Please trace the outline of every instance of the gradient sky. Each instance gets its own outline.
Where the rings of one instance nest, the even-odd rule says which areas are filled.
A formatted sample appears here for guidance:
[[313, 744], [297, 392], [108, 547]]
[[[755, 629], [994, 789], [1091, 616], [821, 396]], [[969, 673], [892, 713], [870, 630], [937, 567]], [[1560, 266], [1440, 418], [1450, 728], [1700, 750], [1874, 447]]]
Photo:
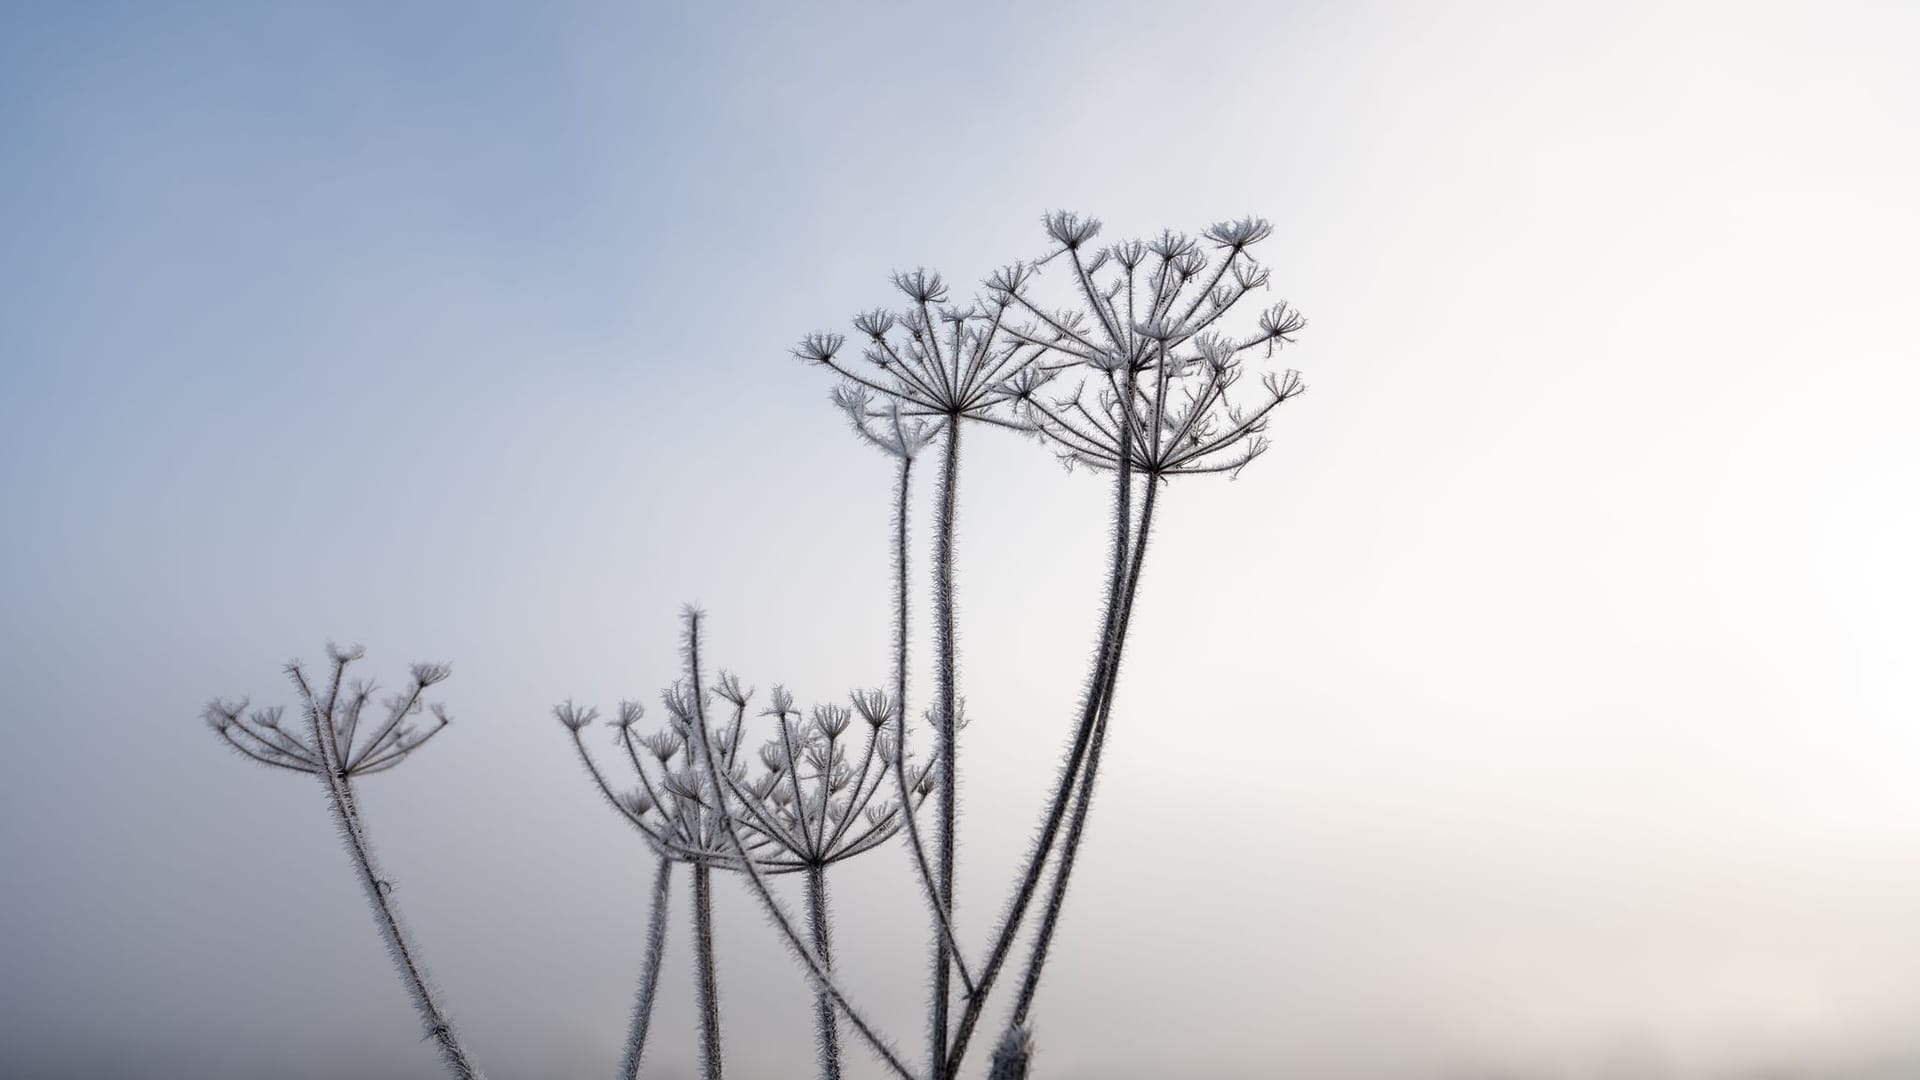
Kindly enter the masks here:
[[[1043, 1078], [1308, 1077], [1318, 1080], [1889, 1080], [1920, 1075], [1920, 501], [1920, 373], [1912, 319], [1920, 234], [1920, 10], [1901, 4], [1071, 5], [36, 5], [0, 12], [0, 756], [0, 1071], [16, 1077], [434, 1077], [314, 786], [232, 758], [195, 719], [213, 694], [286, 701], [279, 665], [353, 639], [390, 684], [412, 659], [449, 659], [455, 728], [403, 770], [367, 780], [363, 802], [406, 911], [473, 1048], [494, 1078], [605, 1076], [616, 1061], [640, 953], [649, 858], [573, 764], [550, 705], [647, 696], [674, 675], [677, 605], [707, 606], [716, 661], [816, 701], [885, 678], [887, 469], [829, 410], [826, 379], [786, 355], [795, 338], [889, 299], [885, 274], [924, 263], [962, 284], [1045, 248], [1040, 212], [1074, 207], [1122, 237], [1264, 214], [1276, 290], [1312, 320], [1288, 358], [1313, 388], [1274, 425], [1274, 451], [1236, 481], [1188, 480], [1167, 492], [1083, 867], [1036, 1015]], [[983, 937], [1050, 776], [1095, 627], [1103, 487], [1024, 442], [980, 437], [963, 484], [961, 580], [968, 729], [960, 924]], [[743, 894], [721, 895], [721, 980], [735, 1075], [780, 1077], [811, 1052], [806, 988]], [[925, 932], [901, 852], [848, 866], [838, 927], [848, 981], [912, 1045]], [[681, 924], [650, 1060], [661, 1077], [691, 1076], [696, 1056]]]

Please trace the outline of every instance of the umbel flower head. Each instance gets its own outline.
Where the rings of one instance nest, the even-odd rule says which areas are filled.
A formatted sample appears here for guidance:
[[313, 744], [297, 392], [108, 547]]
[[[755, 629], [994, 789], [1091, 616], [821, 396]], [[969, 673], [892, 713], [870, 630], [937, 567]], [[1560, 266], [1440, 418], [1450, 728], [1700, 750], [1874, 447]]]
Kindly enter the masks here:
[[[835, 704], [816, 705], [804, 718], [785, 692], [776, 687], [775, 705], [762, 713], [773, 718], [774, 733], [757, 751], [762, 771], [749, 782], [729, 785], [743, 812], [739, 817], [746, 831], [771, 843], [781, 854], [759, 860], [759, 864], [777, 872], [828, 866], [881, 845], [901, 830], [904, 820], [898, 801], [876, 798], [886, 785], [890, 769], [899, 768], [896, 712], [891, 699], [879, 690], [850, 694], [852, 708]], [[930, 770], [910, 767], [907, 784], [915, 810], [931, 789]]]
[[[359, 646], [344, 648], [327, 645], [330, 666], [323, 686], [312, 681], [299, 661], [290, 662], [284, 669], [297, 690], [306, 723], [286, 723], [282, 706], [249, 710], [248, 700], [214, 699], [203, 712], [203, 718], [230, 747], [248, 758], [270, 766], [317, 774], [325, 767], [341, 778], [374, 774], [394, 768], [445, 728], [451, 720], [443, 704], [426, 704], [422, 698], [427, 688], [448, 678], [450, 666], [429, 662], [412, 664], [406, 689], [381, 701], [384, 719], [362, 721], [378, 687], [369, 682], [344, 679], [347, 668], [365, 655]], [[431, 722], [422, 721], [422, 713], [432, 716]]]
[[[862, 391], [897, 408], [900, 417], [965, 418], [1018, 426], [994, 415], [1003, 398], [999, 385], [1014, 373], [1020, 360], [1017, 345], [1001, 333], [1005, 305], [993, 296], [962, 306], [949, 303], [949, 289], [938, 273], [920, 269], [892, 275], [892, 284], [907, 300], [899, 310], [874, 309], [857, 316], [852, 324], [860, 340], [860, 364], [847, 360], [847, 337], [833, 333], [809, 333], [793, 351], [797, 358], [832, 369], [846, 380], [849, 392]], [[893, 414], [861, 402], [867, 417], [883, 420]], [[836, 396], [843, 408], [853, 399]], [[868, 434], [860, 418], [855, 427]]]
[[[717, 791], [691, 750], [699, 714], [687, 685], [677, 682], [660, 694], [670, 725], [649, 735], [635, 734], [645, 710], [635, 702], [623, 702], [612, 725], [640, 787], [618, 793], [584, 746], [581, 732], [599, 718], [598, 711], [565, 702], [553, 712], [573, 738], [580, 757], [610, 803], [666, 858], [739, 870], [739, 860], [724, 832], [723, 809], [740, 832], [749, 855], [763, 872], [780, 874], [833, 864], [879, 846], [898, 832], [903, 821], [896, 801], [876, 800], [895, 758], [891, 705], [879, 691], [853, 695], [854, 707], [819, 705], [804, 719], [784, 687], [772, 690], [772, 706], [761, 713], [774, 719], [774, 734], [750, 756], [745, 750], [746, 716], [753, 693], [732, 673], [722, 672], [703, 704], [729, 703], [732, 716], [710, 732], [724, 791]], [[928, 789], [925, 769], [916, 769], [911, 778], [917, 805]], [[757, 776], [748, 775], [753, 759], [762, 766]], [[856, 713], [863, 721], [854, 733]]]
[[[683, 688], [677, 684], [662, 695], [673, 721], [668, 727], [646, 735], [636, 731], [646, 711], [639, 702], [622, 701], [609, 725], [617, 731], [616, 743], [623, 749], [639, 787], [617, 792], [586, 748], [582, 732], [600, 718], [597, 708], [582, 708], [569, 701], [555, 707], [554, 714], [571, 736], [581, 760], [612, 807], [627, 819], [661, 855], [676, 861], [723, 866], [736, 862], [717, 819], [718, 800], [687, 751], [687, 733], [680, 716], [691, 711]], [[735, 771], [740, 739], [736, 731], [715, 734], [715, 745], [720, 748], [724, 768]]]
[[[1058, 448], [1063, 459], [1106, 469], [1128, 466], [1156, 477], [1195, 473], [1236, 472], [1268, 449], [1263, 434], [1274, 410], [1305, 390], [1296, 371], [1268, 372], [1259, 378], [1263, 391], [1241, 400], [1246, 357], [1256, 349], [1268, 356], [1291, 341], [1306, 322], [1285, 300], [1261, 312], [1254, 331], [1235, 333], [1228, 330], [1229, 316], [1250, 293], [1268, 288], [1270, 272], [1256, 261], [1252, 248], [1272, 235], [1272, 225], [1258, 217], [1215, 223], [1199, 239], [1167, 231], [1151, 241], [1127, 240], [1094, 250], [1099, 221], [1059, 211], [1042, 219], [1054, 249], [1036, 263], [1002, 270], [986, 286], [1008, 315], [1001, 331], [1025, 349], [998, 388], [1029, 427]], [[1030, 294], [1039, 266], [1065, 266], [1074, 302], [1061, 310], [1041, 306]]]

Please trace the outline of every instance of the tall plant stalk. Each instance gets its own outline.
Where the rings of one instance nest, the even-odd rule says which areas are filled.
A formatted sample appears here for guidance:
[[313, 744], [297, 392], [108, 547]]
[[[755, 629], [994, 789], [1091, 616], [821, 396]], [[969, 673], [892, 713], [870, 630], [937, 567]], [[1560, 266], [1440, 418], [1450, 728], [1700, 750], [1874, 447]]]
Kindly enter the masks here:
[[637, 1080], [648, 1037], [666, 943], [673, 860], [663, 852], [657, 859], [649, 918], [646, 953], [639, 981], [625, 1050], [619, 1075], [620, 1080]]
[[969, 998], [961, 1016], [948, 1057], [950, 1068], [940, 1076], [949, 1077], [956, 1074], [992, 989], [1008, 957], [1027, 910], [1036, 893], [1085, 760], [1102, 704], [1107, 699], [1107, 683], [1117, 650], [1132, 543], [1131, 497], [1133, 484], [1131, 457], [1122, 455], [1115, 477], [1112, 499], [1111, 551], [1100, 637], [1082, 700], [1081, 712], [1070, 747], [1059, 770], [1054, 790], [1043, 812], [1043, 819], [981, 972], [978, 992]]
[[955, 621], [954, 554], [961, 444], [961, 417], [952, 415], [945, 424], [941, 472], [938, 483], [933, 564], [933, 605], [936, 657], [936, 706], [938, 770], [936, 834], [938, 907], [942, 923], [932, 940], [932, 977], [929, 1039], [931, 1071], [936, 1075], [945, 1074], [952, 965], [947, 933], [954, 920], [956, 833], [958, 810], [957, 769], [957, 695], [958, 663]]
[[478, 1080], [481, 1076], [455, 1031], [450, 1017], [439, 1001], [427, 971], [392, 898], [393, 881], [381, 870], [364, 828], [349, 781], [330, 772], [326, 772], [329, 805], [376, 918], [376, 922], [418, 1013], [428, 1038], [433, 1041], [447, 1070], [459, 1080]]
[[1102, 758], [1108, 719], [1112, 710], [1128, 628], [1144, 562], [1155, 509], [1158, 483], [1149, 477], [1138, 524], [1134, 531], [1135, 539], [1108, 671], [1095, 725], [1083, 767], [1071, 817], [1054, 872], [1052, 886], [1009, 1025], [1013, 1029], [1025, 1028], [1064, 902], [1070, 877], [1077, 858]]
[[[806, 891], [812, 941], [816, 954], [830, 973], [832, 966], [828, 897], [824, 865], [808, 867], [806, 873]], [[816, 989], [816, 1014], [818, 1041], [818, 1056], [823, 1080], [840, 1080], [841, 1072], [838, 1026], [834, 1004], [829, 993], [823, 989]]]
[[720, 1025], [719, 996], [714, 958], [711, 880], [712, 867], [704, 863], [696, 863], [693, 868], [694, 917], [693, 928], [698, 1003], [699, 1007], [703, 1074], [706, 1080], [721, 1080], [723, 1073], [723, 1049]]

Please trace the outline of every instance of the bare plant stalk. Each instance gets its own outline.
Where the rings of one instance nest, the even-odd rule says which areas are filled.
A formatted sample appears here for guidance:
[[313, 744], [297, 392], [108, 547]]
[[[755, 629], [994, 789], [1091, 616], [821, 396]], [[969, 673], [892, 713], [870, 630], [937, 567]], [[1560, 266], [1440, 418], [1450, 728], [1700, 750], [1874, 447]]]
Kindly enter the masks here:
[[706, 1080], [722, 1080], [723, 1065], [718, 993], [714, 959], [711, 895], [711, 867], [704, 863], [695, 863], [693, 867], [694, 897], [694, 939], [697, 979], [697, 992], [701, 1016], [703, 1074]]
[[953, 1039], [946, 1078], [955, 1076], [990, 991], [1008, 956], [1051, 854], [1096, 726], [1119, 629], [1125, 579], [1130, 561], [1132, 472], [1130, 458], [1122, 455], [1115, 475], [1111, 556], [1101, 636], [1091, 670], [1074, 739], [1063, 762], [1041, 826], [979, 978], [977, 993], [968, 1000]]
[[634, 1009], [620, 1075], [621, 1080], [636, 1080], [643, 1058], [664, 955], [669, 907], [671, 875], [673, 862], [664, 852], [658, 857], [650, 912], [647, 948], [636, 996]]
[[[806, 871], [807, 896], [814, 949], [820, 960], [830, 971], [832, 966], [828, 899], [824, 866], [814, 865]], [[839, 1080], [841, 1073], [839, 1038], [835, 1010], [831, 997], [823, 990], [816, 990], [816, 1008], [818, 1032], [818, 1054], [823, 1080]]]
[[361, 822], [349, 782], [329, 768], [321, 771], [338, 827], [376, 917], [377, 924], [430, 1039], [434, 1041], [446, 1068], [458, 1080], [481, 1080], [482, 1074], [474, 1065], [453, 1028], [452, 1021], [438, 1001], [428, 972], [417, 958], [417, 951], [391, 897], [393, 882], [382, 873]]
[[[957, 414], [947, 420], [935, 518], [934, 601], [938, 743], [938, 794], [936, 828], [938, 904], [946, 927], [951, 927], [954, 917], [957, 798], [956, 729], [957, 697], [957, 647], [954, 604], [954, 537], [956, 522], [961, 423]], [[947, 1072], [951, 962], [946, 934], [936, 931], [932, 945], [932, 977], [929, 1037], [931, 1071], [938, 1076]]]
[[1024, 1028], [1046, 961], [1078, 853], [1102, 757], [1107, 724], [1116, 692], [1122, 654], [1146, 553], [1156, 502], [1158, 480], [1149, 476], [1135, 538], [1128, 578], [1122, 600], [1112, 658], [1092, 740], [1081, 776], [1070, 823], [1062, 845], [1049, 896], [1010, 1023], [1011, 1028]]
[[[900, 806], [913, 805], [904, 761], [909, 710], [907, 694], [909, 649], [909, 516], [913, 454], [898, 454], [899, 468], [895, 492], [893, 544], [894, 598], [894, 638], [893, 677], [898, 726], [897, 734], [900, 757], [894, 770]], [[931, 912], [932, 929], [936, 943], [945, 946], [969, 996], [976, 989], [961, 953], [948, 912], [943, 907], [918, 824], [916, 813], [903, 814], [914, 871]]]

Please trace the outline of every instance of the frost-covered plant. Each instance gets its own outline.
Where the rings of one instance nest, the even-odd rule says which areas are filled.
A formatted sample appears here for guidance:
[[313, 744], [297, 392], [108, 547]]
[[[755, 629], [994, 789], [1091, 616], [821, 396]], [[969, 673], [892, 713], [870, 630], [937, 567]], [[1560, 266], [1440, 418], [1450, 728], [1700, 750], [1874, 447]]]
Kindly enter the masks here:
[[[939, 762], [931, 887], [934, 897], [928, 1044], [932, 1071], [945, 1072], [952, 972], [960, 956], [952, 944], [958, 809], [957, 788], [959, 704], [955, 590], [955, 556], [962, 429], [967, 420], [1010, 428], [1018, 426], [1003, 415], [1004, 383], [1016, 375], [1023, 360], [1016, 350], [1003, 348], [1002, 321], [1008, 306], [995, 298], [962, 306], [950, 303], [950, 292], [940, 275], [923, 269], [893, 275], [892, 283], [908, 302], [897, 311], [878, 307], [854, 318], [854, 329], [865, 338], [862, 370], [843, 359], [844, 336], [821, 332], [806, 336], [794, 353], [802, 359], [830, 368], [849, 383], [835, 398], [852, 415], [861, 434], [910, 463], [914, 450], [938, 433], [942, 447], [934, 526], [933, 591], [936, 756]], [[888, 426], [877, 435], [863, 420], [863, 391], [890, 402]], [[901, 418], [928, 418], [939, 425], [908, 432]], [[926, 861], [917, 833], [913, 837], [917, 860]], [[903, 463], [899, 498], [904, 501], [907, 477]]]
[[[663, 952], [667, 883], [674, 862], [691, 863], [695, 880], [696, 965], [705, 1075], [719, 1077], [722, 1066], [718, 997], [712, 950], [711, 873], [714, 868], [740, 870], [740, 860], [719, 835], [721, 798], [714, 796], [716, 779], [739, 810], [745, 850], [764, 874], [805, 874], [810, 936], [817, 954], [830, 965], [830, 908], [825, 874], [829, 866], [878, 847], [901, 830], [900, 802], [878, 798], [898, 764], [893, 704], [883, 691], [851, 694], [852, 707], [822, 704], [805, 718], [786, 689], [776, 686], [764, 715], [773, 717], [775, 735], [756, 751], [763, 771], [749, 779], [750, 757], [743, 749], [748, 703], [754, 692], [723, 670], [705, 702], [723, 698], [733, 709], [727, 726], [713, 732], [721, 768], [717, 777], [703, 775], [685, 752], [696, 711], [684, 681], [662, 692], [673, 726], [644, 737], [632, 733], [644, 710], [637, 702], [621, 702], [613, 726], [641, 787], [617, 794], [581, 739], [581, 731], [598, 718], [597, 710], [564, 703], [553, 710], [572, 738], [578, 755], [608, 803], [640, 831], [656, 853], [657, 862], [648, 946], [621, 1075], [636, 1077], [645, 1046]], [[822, 1075], [840, 1076], [839, 1030], [832, 1002], [822, 994], [816, 1005]], [[910, 768], [911, 805], [917, 807], [932, 785], [928, 768]], [[849, 736], [856, 713], [862, 721], [860, 736]]]
[[[407, 689], [383, 702], [384, 720], [361, 722], [377, 688], [369, 682], [344, 682], [347, 667], [364, 655], [359, 646], [344, 649], [328, 644], [330, 668], [323, 687], [317, 688], [297, 660], [284, 668], [300, 699], [305, 724], [296, 728], [283, 723], [283, 707], [248, 710], [248, 701], [213, 700], [202, 714], [217, 734], [235, 751], [262, 764], [317, 776], [325, 789], [330, 808], [385, 941], [425, 1029], [449, 1071], [457, 1078], [480, 1078], [442, 1005], [393, 899], [394, 884], [378, 865], [352, 790], [354, 778], [393, 769], [442, 730], [451, 722], [443, 704], [423, 704], [425, 689], [449, 677], [447, 664], [413, 664]], [[418, 719], [424, 710], [434, 721], [423, 728]]]
[[[809, 334], [797, 355], [832, 368], [855, 385], [835, 395], [864, 433], [872, 411], [862, 393], [889, 398], [898, 415], [932, 418], [941, 424], [945, 454], [935, 525], [936, 716], [942, 759], [929, 1074], [937, 1080], [954, 1077], [1050, 862], [1054, 873], [995, 1067], [1025, 1067], [1028, 1016], [1051, 944], [1086, 823], [1161, 485], [1175, 475], [1237, 473], [1269, 447], [1262, 434], [1273, 411], [1305, 389], [1293, 371], [1265, 375], [1259, 398], [1245, 403], [1238, 388], [1249, 351], [1271, 354], [1305, 325], [1284, 301], [1257, 316], [1257, 330], [1230, 334], [1229, 314], [1270, 280], [1252, 249], [1273, 233], [1269, 223], [1256, 217], [1218, 223], [1196, 238], [1170, 232], [1096, 248], [1099, 221], [1060, 211], [1042, 219], [1052, 247], [1042, 259], [1007, 266], [984, 281], [984, 297], [965, 309], [939, 308], [947, 294], [938, 275], [919, 270], [893, 279], [912, 303], [904, 315], [878, 311], [858, 315], [853, 326], [869, 340], [864, 371], [842, 362], [840, 335]], [[953, 932], [951, 771], [957, 762], [952, 493], [959, 468], [958, 431], [964, 419], [1024, 430], [1047, 442], [1067, 464], [1083, 464], [1113, 475], [1111, 550], [1100, 634], [1073, 735], [1033, 845], [976, 977], [970, 979]], [[1035, 299], [1036, 282], [1050, 266], [1067, 278], [1065, 307]], [[904, 672], [904, 493], [895, 569], [902, 589], [895, 669]], [[947, 1024], [949, 965], [957, 965], [968, 985], [958, 1024]]]
[[[695, 875], [695, 948], [706, 1076], [721, 1076], [719, 1008], [712, 958], [711, 871], [732, 870], [744, 881], [813, 985], [822, 1075], [839, 1076], [841, 1020], [892, 1074], [906, 1080], [956, 1080], [983, 1012], [1033, 911], [1032, 941], [988, 1069], [994, 1080], [1027, 1078], [1033, 1057], [1030, 1014], [1080, 851], [1111, 719], [1127, 637], [1163, 487], [1176, 476], [1239, 472], [1269, 448], [1264, 433], [1275, 411], [1305, 389], [1294, 371], [1268, 372], [1248, 391], [1247, 366], [1290, 343], [1305, 321], [1285, 302], [1268, 305], [1242, 330], [1231, 325], [1241, 302], [1270, 283], [1253, 250], [1274, 231], [1260, 218], [1220, 222], [1194, 237], [1174, 233], [1098, 246], [1099, 221], [1063, 211], [1043, 218], [1050, 245], [1041, 259], [1011, 264], [987, 278], [972, 303], [954, 304], [940, 276], [921, 269], [892, 277], [906, 304], [857, 315], [852, 327], [864, 340], [858, 365], [844, 358], [845, 336], [809, 334], [794, 352], [844, 379], [833, 397], [860, 437], [895, 462], [891, 557], [893, 615], [890, 691], [866, 691], [803, 716], [780, 687], [772, 693], [772, 738], [751, 754], [744, 750], [749, 691], [727, 672], [709, 681], [703, 667], [704, 615], [686, 610], [680, 680], [662, 695], [670, 726], [649, 737], [634, 734], [641, 707], [624, 702], [613, 724], [641, 788], [618, 795], [580, 735], [598, 713], [566, 704], [555, 709], [603, 796], [644, 835], [657, 859], [647, 950], [621, 1077], [638, 1075], [659, 976], [672, 865], [687, 862]], [[1061, 461], [1111, 476], [1111, 511], [1099, 634], [1067, 745], [1037, 830], [982, 954], [969, 963], [954, 922], [958, 734], [963, 726], [955, 595], [955, 551], [962, 430], [969, 422], [1018, 431], [1045, 443]], [[833, 969], [826, 868], [903, 833], [930, 915], [927, 1063], [917, 1072], [846, 994]], [[407, 726], [421, 691], [445, 670], [416, 666], [414, 688], [372, 739], [354, 740], [367, 690], [354, 689], [336, 712], [341, 671], [354, 654], [336, 652], [332, 689], [317, 697], [293, 667], [313, 728], [305, 740], [282, 730], [277, 710], [244, 717], [245, 704], [211, 706], [207, 716], [235, 749], [263, 763], [321, 774], [408, 984], [456, 1076], [475, 1076], [424, 981], [367, 851], [347, 780], [391, 767], [434, 734]], [[927, 716], [934, 744], [916, 767], [909, 719], [909, 496], [918, 454], [940, 444], [931, 571], [935, 686]], [[771, 877], [807, 874], [806, 926], [770, 888]], [[932, 798], [932, 840], [923, 839], [917, 813]], [[1042, 300], [1040, 285], [1050, 275], [1064, 280], [1058, 296]], [[708, 715], [723, 700], [732, 719], [716, 727]]]
[[[680, 735], [669, 728], [643, 737], [633, 732], [645, 709], [637, 702], [622, 701], [611, 724], [641, 786], [634, 790], [617, 794], [586, 747], [580, 732], [598, 718], [598, 709], [582, 709], [569, 702], [555, 707], [554, 714], [568, 731], [581, 761], [610, 805], [643, 835], [657, 856], [646, 949], [620, 1075], [628, 1080], [638, 1075], [647, 1040], [664, 952], [672, 867], [680, 862], [691, 864], [693, 882], [693, 923], [698, 1013], [701, 1019], [703, 1067], [708, 1078], [721, 1076], [722, 1052], [717, 979], [713, 947], [711, 871], [729, 859], [715, 844], [714, 821], [700, 794], [702, 779], [689, 768], [673, 768], [685, 745]], [[737, 752], [737, 737], [729, 743]]]

